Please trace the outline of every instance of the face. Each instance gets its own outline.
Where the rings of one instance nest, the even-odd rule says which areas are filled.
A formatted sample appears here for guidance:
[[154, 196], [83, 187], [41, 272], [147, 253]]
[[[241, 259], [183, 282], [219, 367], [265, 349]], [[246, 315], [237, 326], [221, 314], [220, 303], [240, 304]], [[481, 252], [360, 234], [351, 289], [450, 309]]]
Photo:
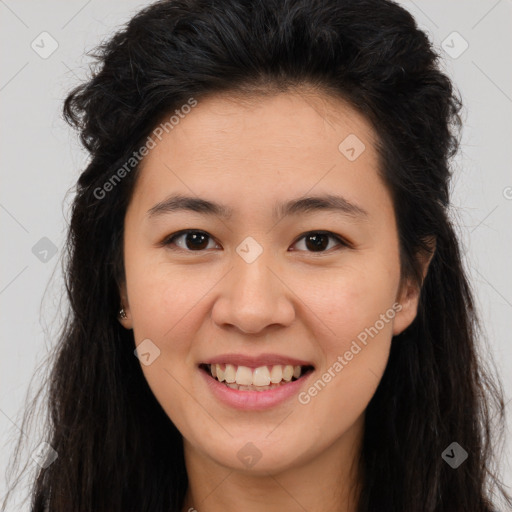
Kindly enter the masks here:
[[[244, 103], [222, 95], [201, 100], [168, 131], [144, 159], [125, 219], [124, 242], [125, 283], [121, 291], [127, 316], [121, 323], [133, 331], [136, 345], [140, 345], [141, 367], [153, 393], [190, 448], [224, 467], [256, 472], [276, 471], [312, 460], [347, 436], [357, 426], [361, 427], [365, 410], [378, 385], [387, 362], [392, 336], [407, 328], [416, 314], [418, 290], [408, 282], [401, 288], [398, 238], [391, 196], [379, 176], [374, 132], [365, 119], [343, 101], [309, 93], [284, 93]], [[282, 383], [259, 391], [217, 382], [203, 365], [214, 361], [229, 379], [265, 387], [269, 377]], [[164, 202], [177, 194], [221, 205], [218, 211], [206, 206], [188, 209], [192, 202]], [[300, 366], [301, 376], [292, 382], [286, 366]]]

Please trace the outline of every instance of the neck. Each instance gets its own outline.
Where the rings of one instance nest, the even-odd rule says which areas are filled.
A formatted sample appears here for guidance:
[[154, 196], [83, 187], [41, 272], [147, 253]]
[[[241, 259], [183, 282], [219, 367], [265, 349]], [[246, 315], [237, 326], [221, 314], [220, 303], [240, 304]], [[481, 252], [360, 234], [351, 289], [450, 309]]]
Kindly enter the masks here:
[[364, 422], [364, 414], [342, 436], [313, 458], [306, 460], [305, 455], [299, 459], [303, 461], [281, 471], [270, 470], [254, 474], [248, 471], [243, 472], [221, 465], [197, 450], [184, 439], [184, 450], [189, 484], [181, 512], [239, 512], [241, 508], [246, 512], [280, 512], [284, 510], [292, 512], [324, 512], [330, 510], [341, 512], [356, 512], [361, 481], [358, 461], [361, 445]]

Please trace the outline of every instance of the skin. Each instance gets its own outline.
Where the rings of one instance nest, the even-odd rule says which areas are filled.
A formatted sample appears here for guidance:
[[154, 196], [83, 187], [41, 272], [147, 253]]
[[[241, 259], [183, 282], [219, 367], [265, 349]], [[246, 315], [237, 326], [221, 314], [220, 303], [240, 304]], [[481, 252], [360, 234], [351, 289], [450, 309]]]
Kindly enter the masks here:
[[[160, 356], [142, 370], [155, 397], [183, 435], [189, 485], [183, 511], [215, 512], [246, 511], [354, 511], [360, 478], [355, 462], [362, 438], [365, 410], [377, 387], [387, 363], [392, 336], [402, 332], [416, 316], [419, 290], [413, 280], [401, 280], [398, 239], [392, 199], [377, 172], [376, 136], [368, 121], [343, 101], [308, 89], [243, 100], [223, 94], [202, 99], [145, 157], [125, 219], [124, 242], [125, 282], [120, 290], [127, 317], [120, 322], [133, 331], [136, 345], [148, 337], [160, 349]], [[304, 405], [296, 397], [265, 411], [238, 411], [217, 401], [198, 374], [197, 365], [211, 356], [232, 352], [256, 355], [265, 352], [287, 354], [311, 362], [315, 367], [314, 383], [348, 350], [359, 334], [377, 322], [396, 303], [402, 308], [377, 332], [331, 381]], [[270, 216], [275, 202], [324, 193], [338, 193], [367, 211], [366, 218], [356, 219], [338, 212], [322, 211], [283, 218], [278, 222]], [[174, 212], [148, 222], [146, 212], [165, 197], [176, 192], [212, 200], [233, 208], [234, 216], [228, 220], [191, 212]], [[340, 246], [336, 239], [328, 239], [329, 246], [320, 253], [306, 243], [305, 234], [324, 229], [351, 241], [351, 247]], [[170, 248], [158, 244], [182, 229], [197, 229], [210, 235], [200, 252], [182, 235]], [[349, 134], [356, 134], [367, 148], [352, 162], [337, 147]], [[248, 235], [254, 238], [264, 251], [253, 263], [247, 263], [235, 250]], [[250, 469], [238, 459], [237, 452], [251, 441], [262, 455]]]

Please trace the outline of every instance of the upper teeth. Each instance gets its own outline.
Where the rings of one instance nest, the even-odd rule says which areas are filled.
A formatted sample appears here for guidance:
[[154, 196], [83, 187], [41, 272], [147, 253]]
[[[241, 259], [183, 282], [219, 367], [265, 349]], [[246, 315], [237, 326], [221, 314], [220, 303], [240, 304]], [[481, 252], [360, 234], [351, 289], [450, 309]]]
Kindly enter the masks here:
[[242, 366], [237, 366], [230, 364], [223, 365], [217, 364], [211, 364], [210, 369], [212, 376], [217, 378], [221, 382], [234, 383], [247, 386], [253, 385], [256, 386], [266, 386], [272, 383], [278, 384], [282, 380], [291, 381], [292, 377], [298, 378], [301, 374], [301, 366], [283, 365], [273, 365], [270, 370], [267, 366], [256, 367], [254, 370], [248, 367]]

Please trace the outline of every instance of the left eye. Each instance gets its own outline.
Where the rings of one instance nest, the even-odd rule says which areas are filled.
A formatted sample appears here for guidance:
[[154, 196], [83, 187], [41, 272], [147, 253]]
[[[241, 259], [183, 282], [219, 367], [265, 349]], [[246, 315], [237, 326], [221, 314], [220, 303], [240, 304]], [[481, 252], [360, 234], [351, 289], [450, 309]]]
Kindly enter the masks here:
[[[168, 237], [163, 243], [164, 246], [169, 246], [176, 245], [187, 252], [193, 252], [200, 251], [206, 248], [208, 244], [207, 240], [212, 237], [206, 232], [195, 230], [185, 230]], [[313, 250], [307, 252], [324, 252], [329, 245], [328, 239], [335, 240], [339, 245], [347, 247], [350, 245], [344, 239], [339, 236], [327, 231], [312, 231], [303, 235], [296, 241], [294, 245], [304, 238], [305, 247]], [[184, 237], [185, 248], [181, 245], [175, 243]], [[173, 250], [175, 248], [169, 247]]]
[[[301, 236], [295, 243], [297, 244], [300, 240], [304, 239], [304, 245], [308, 248], [313, 248], [313, 251], [309, 252], [326, 252], [329, 245], [329, 239], [336, 241], [338, 245], [344, 247], [348, 247], [349, 245], [344, 239], [339, 236], [327, 231], [313, 231]], [[332, 250], [332, 246], [328, 248]]]

